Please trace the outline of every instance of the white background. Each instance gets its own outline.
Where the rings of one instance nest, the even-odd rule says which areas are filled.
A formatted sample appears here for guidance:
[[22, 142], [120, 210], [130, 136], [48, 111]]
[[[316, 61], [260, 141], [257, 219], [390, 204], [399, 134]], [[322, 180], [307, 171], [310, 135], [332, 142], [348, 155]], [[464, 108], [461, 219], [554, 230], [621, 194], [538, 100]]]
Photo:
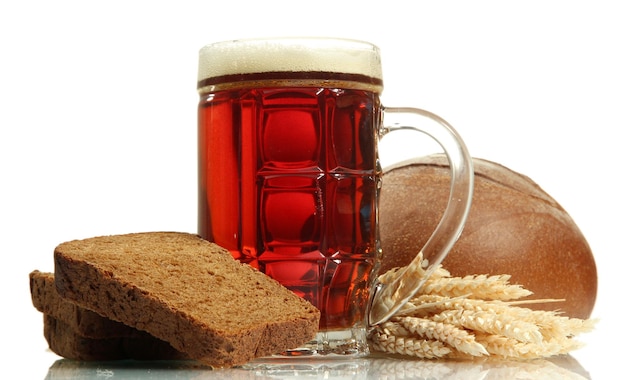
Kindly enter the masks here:
[[409, 2], [316, 0], [309, 5], [304, 1], [9, 1], [0, 4], [0, 206], [2, 265], [1, 362], [20, 365], [25, 378], [44, 378], [53, 360], [44, 353], [41, 316], [29, 303], [28, 274], [32, 269], [53, 270], [52, 251], [59, 242], [98, 235], [157, 230], [196, 231], [196, 51], [205, 44], [225, 39], [293, 35], [337, 36], [367, 40], [381, 46], [386, 88], [382, 99], [389, 106], [413, 106], [430, 110], [445, 118], [461, 133], [473, 156], [493, 160], [531, 177], [569, 211], [594, 250], [599, 270], [599, 296], [593, 315], [601, 320], [595, 332], [582, 336], [588, 346], [572, 354], [595, 379], [619, 375], [624, 329], [618, 308], [623, 302], [625, 202], [623, 133], [626, 126], [626, 12], [618, 1], [472, 1]]

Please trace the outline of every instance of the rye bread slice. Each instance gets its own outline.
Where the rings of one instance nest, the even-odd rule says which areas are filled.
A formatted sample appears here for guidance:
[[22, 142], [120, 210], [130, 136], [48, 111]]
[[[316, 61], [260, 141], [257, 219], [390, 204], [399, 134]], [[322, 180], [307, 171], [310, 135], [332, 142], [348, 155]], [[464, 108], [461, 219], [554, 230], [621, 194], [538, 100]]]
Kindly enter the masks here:
[[61, 243], [55, 250], [55, 282], [59, 294], [83, 307], [169, 342], [173, 347], [195, 359], [213, 367], [227, 367], [245, 363], [255, 358], [274, 354], [299, 346], [312, 339], [317, 331], [320, 315], [319, 310], [272, 279], [253, 268], [235, 261], [228, 251], [195, 235], [175, 232], [150, 232], [144, 233], [98, 237]]

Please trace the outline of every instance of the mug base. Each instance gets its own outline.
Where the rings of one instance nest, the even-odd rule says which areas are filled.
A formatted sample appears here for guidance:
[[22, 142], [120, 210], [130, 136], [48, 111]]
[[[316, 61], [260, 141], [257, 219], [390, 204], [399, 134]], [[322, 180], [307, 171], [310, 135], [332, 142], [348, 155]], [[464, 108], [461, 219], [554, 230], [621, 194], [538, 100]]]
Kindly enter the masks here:
[[367, 342], [367, 332], [365, 328], [361, 327], [354, 327], [349, 329], [339, 330], [318, 331], [314, 339], [299, 347], [274, 355], [257, 359], [251, 362], [250, 365], [255, 366], [259, 364], [272, 362], [276, 364], [282, 360], [292, 362], [298, 359], [310, 360], [321, 359], [325, 360], [342, 359], [352, 359], [362, 357], [369, 355], [369, 348]]

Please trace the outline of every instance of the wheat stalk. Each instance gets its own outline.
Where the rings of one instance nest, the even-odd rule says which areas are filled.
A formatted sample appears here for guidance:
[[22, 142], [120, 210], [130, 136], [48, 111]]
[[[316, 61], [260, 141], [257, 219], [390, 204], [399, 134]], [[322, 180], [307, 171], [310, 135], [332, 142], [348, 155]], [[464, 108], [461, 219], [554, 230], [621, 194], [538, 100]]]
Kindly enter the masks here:
[[533, 359], [541, 357], [548, 357], [563, 354], [580, 347], [580, 343], [574, 340], [570, 339], [547, 340], [540, 343], [524, 342], [502, 336], [477, 333], [476, 340], [484, 346], [490, 354], [499, 356], [504, 358], [527, 359]]
[[463, 310], [448, 310], [432, 316], [433, 321], [440, 322], [463, 327], [470, 330], [508, 337], [524, 342], [540, 343], [543, 339], [539, 327], [536, 325], [514, 317], [508, 313], [504, 314], [498, 314], [487, 311]]
[[386, 334], [382, 331], [377, 331], [371, 335], [371, 345], [374, 350], [394, 354], [398, 354], [428, 359], [441, 358], [445, 357], [453, 351], [450, 348], [446, 347], [444, 343], [437, 341], [408, 337], [394, 335], [390, 333]]
[[463, 353], [473, 356], [489, 355], [487, 351], [481, 344], [477, 343], [474, 336], [465, 330], [452, 325], [438, 322], [423, 318], [411, 317], [405, 317], [395, 320], [399, 324], [412, 334], [415, 334], [428, 339], [440, 341]]
[[517, 285], [509, 285], [510, 275], [500, 275], [492, 276], [480, 275], [478, 276], [454, 277], [431, 279], [427, 280], [423, 286], [422, 293], [454, 297], [469, 295], [473, 298], [480, 299], [503, 300], [513, 300], [531, 295], [533, 293]]
[[[372, 350], [421, 358], [464, 358], [484, 356], [523, 359], [536, 359], [567, 353], [580, 347], [580, 343], [574, 339], [578, 334], [591, 331], [597, 321], [570, 318], [551, 311], [538, 311], [519, 306], [531, 302], [553, 302], [558, 300], [518, 300], [533, 293], [520, 286], [510, 284], [508, 275], [489, 276], [483, 275], [452, 277], [448, 271], [438, 265], [413, 298], [388, 322], [374, 328], [369, 336]], [[397, 268], [380, 276], [379, 281], [387, 284], [403, 272]], [[423, 260], [422, 264], [412, 275], [426, 277], [427, 262]]]

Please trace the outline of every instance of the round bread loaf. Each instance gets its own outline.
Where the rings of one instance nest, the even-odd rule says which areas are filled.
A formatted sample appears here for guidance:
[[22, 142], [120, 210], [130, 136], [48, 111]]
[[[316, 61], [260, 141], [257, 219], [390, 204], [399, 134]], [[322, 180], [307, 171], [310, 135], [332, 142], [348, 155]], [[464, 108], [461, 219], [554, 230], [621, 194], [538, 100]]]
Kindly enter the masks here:
[[[493, 162], [474, 158], [475, 184], [472, 206], [463, 233], [444, 261], [443, 266], [454, 276], [477, 274], [510, 274], [512, 284], [518, 284], [535, 293], [527, 299], [566, 299], [563, 302], [526, 305], [534, 309], [562, 311], [568, 317], [589, 318], [594, 305], [597, 291], [597, 273], [594, 258], [586, 239], [567, 212], [550, 196], [529, 178]], [[383, 254], [381, 273], [394, 267], [407, 265], [423, 246], [434, 230], [442, 215], [448, 200], [450, 183], [449, 167], [445, 156], [436, 155], [409, 161], [389, 169], [384, 173], [380, 204], [380, 229]]]

